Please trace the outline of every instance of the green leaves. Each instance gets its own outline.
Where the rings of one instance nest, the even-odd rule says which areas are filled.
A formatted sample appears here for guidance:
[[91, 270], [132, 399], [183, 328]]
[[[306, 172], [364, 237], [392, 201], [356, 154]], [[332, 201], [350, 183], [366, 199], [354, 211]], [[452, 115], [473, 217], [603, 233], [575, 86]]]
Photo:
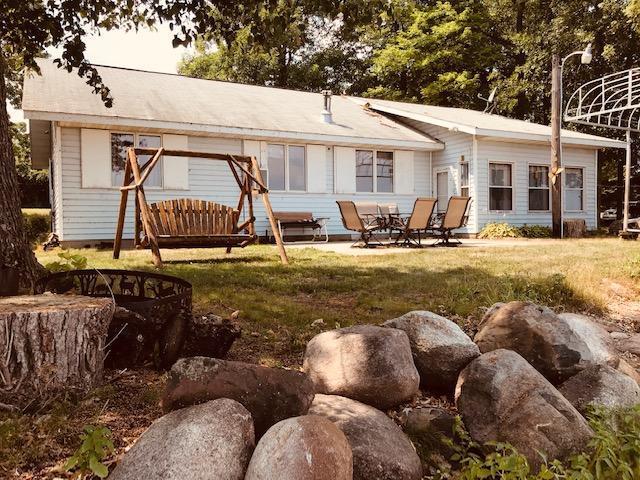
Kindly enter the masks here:
[[114, 446], [111, 440], [111, 431], [105, 427], [96, 427], [88, 425], [84, 427], [84, 432], [79, 436], [82, 442], [80, 446], [72, 456], [67, 461], [64, 466], [65, 471], [70, 471], [75, 470], [79, 477], [90, 472], [101, 478], [106, 478], [109, 474], [107, 466], [102, 463], [105, 458], [112, 454], [114, 450]]
[[79, 254], [73, 254], [67, 251], [65, 251], [58, 254], [60, 261], [48, 263], [45, 267], [52, 273], [68, 271], [73, 270], [86, 269], [87, 265], [87, 258]]

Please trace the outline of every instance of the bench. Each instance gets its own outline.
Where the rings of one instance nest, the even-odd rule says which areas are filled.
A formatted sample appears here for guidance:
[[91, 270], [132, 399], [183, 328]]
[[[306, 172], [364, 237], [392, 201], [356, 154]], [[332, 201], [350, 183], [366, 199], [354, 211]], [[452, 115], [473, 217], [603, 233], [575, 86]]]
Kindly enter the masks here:
[[312, 241], [315, 241], [319, 237], [324, 236], [324, 242], [328, 242], [327, 222], [330, 218], [322, 217], [314, 217], [312, 212], [301, 212], [281, 211], [273, 213], [279, 229], [284, 243], [284, 231], [287, 229], [300, 229], [309, 228], [313, 230], [313, 236]]
[[[228, 206], [208, 201], [189, 199], [176, 199], [156, 202], [148, 205], [149, 217], [149, 227], [153, 232], [160, 247], [169, 248], [192, 247], [243, 247], [256, 240], [256, 236], [244, 233], [240, 233], [242, 229], [238, 226], [239, 212]], [[142, 244], [148, 243], [145, 238]]]

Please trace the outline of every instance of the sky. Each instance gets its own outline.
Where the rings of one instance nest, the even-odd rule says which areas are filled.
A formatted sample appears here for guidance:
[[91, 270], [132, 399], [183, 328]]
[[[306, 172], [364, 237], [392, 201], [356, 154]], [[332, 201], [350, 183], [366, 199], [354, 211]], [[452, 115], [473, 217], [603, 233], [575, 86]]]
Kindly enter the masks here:
[[[176, 73], [178, 63], [184, 54], [190, 51], [184, 47], [173, 48], [171, 44], [172, 34], [167, 24], [158, 26], [156, 31], [142, 30], [138, 32], [110, 31], [97, 35], [85, 38], [87, 48], [85, 55], [91, 63], [113, 66], [132, 68], [169, 73]], [[23, 121], [22, 111], [14, 109], [8, 104], [9, 114], [14, 121]], [[58, 51], [53, 49], [48, 51], [54, 58]]]

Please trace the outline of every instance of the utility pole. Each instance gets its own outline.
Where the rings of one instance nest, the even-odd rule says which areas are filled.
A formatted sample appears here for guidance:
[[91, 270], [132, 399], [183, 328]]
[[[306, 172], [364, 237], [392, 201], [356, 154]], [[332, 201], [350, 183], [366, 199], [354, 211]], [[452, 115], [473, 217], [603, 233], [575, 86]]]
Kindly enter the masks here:
[[551, 140], [551, 154], [550, 185], [552, 197], [551, 201], [552, 219], [552, 232], [554, 238], [562, 238], [562, 190], [561, 169], [562, 165], [561, 152], [561, 118], [562, 114], [561, 95], [561, 65], [559, 55], [554, 54], [552, 58], [552, 87], [551, 110], [551, 125], [552, 129]]

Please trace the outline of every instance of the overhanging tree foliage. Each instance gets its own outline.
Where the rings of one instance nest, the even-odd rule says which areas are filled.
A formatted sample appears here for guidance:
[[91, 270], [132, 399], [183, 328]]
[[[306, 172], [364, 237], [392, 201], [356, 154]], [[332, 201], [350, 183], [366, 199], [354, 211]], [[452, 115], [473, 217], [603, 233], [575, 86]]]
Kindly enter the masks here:
[[[231, 43], [245, 22], [255, 25], [248, 30], [259, 41], [264, 41], [265, 33], [254, 27], [267, 18], [286, 0], [246, 0], [242, 2], [229, 2], [225, 0], [165, 0], [161, 2], [148, 0], [3, 0], [0, 16], [0, 130], [0, 267], [19, 270], [22, 285], [28, 285], [42, 271], [25, 237], [18, 197], [13, 194], [18, 188], [6, 103], [7, 99], [16, 97], [16, 85], [23, 67], [37, 71], [35, 58], [50, 47], [62, 47], [60, 57], [54, 59], [58, 66], [69, 71], [75, 70], [108, 107], [115, 101], [97, 71], [85, 56], [85, 38], [99, 30], [147, 28], [167, 21], [175, 35], [173, 46], [188, 44], [198, 37], [206, 37], [212, 31], [218, 32]], [[308, 9], [312, 7], [320, 15], [338, 14], [343, 11], [350, 17], [352, 5], [347, 9], [343, 0], [305, 0], [297, 3]]]

